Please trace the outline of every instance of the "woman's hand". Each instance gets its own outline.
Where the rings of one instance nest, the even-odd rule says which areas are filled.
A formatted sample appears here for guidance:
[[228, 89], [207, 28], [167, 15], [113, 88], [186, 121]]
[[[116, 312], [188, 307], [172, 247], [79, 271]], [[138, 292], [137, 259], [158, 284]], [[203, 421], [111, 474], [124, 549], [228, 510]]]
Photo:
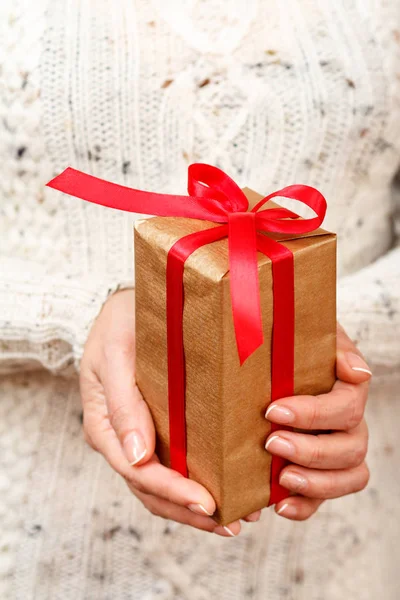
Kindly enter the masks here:
[[[113, 295], [105, 304], [90, 333], [81, 363], [80, 385], [84, 414], [84, 437], [91, 447], [102, 454], [114, 470], [123, 476], [131, 490], [153, 514], [224, 536], [238, 535], [241, 523], [237, 521], [226, 527], [219, 526], [210, 518], [216, 509], [214, 499], [204, 487], [161, 465], [155, 453], [155, 432], [150, 412], [135, 383], [135, 352], [134, 291], [128, 290]], [[367, 448], [367, 429], [363, 416], [371, 372], [343, 330], [338, 328], [338, 379], [331, 393], [319, 396], [300, 396], [282, 399], [271, 404], [266, 415], [270, 421], [303, 429], [335, 430], [335, 433], [317, 436], [278, 430], [269, 436], [266, 444], [270, 452], [286, 457], [294, 464], [285, 468], [281, 476], [281, 484], [302, 495], [285, 500], [276, 506], [276, 511], [283, 516], [298, 520], [305, 519], [312, 515], [325, 498], [333, 498], [362, 489], [368, 481], [368, 470], [364, 461]], [[244, 520], [257, 521], [260, 515], [259, 510]]]
[[[134, 290], [127, 290], [115, 294], [107, 301], [91, 330], [81, 363], [80, 384], [84, 415], [84, 428], [85, 438], [89, 445], [102, 454], [114, 470], [124, 477], [129, 487], [149, 511], [157, 515], [225, 536], [238, 535], [241, 522], [237, 521], [227, 527], [217, 526], [211, 517], [216, 508], [214, 500], [208, 491], [199, 484], [162, 465], [154, 453], [155, 443], [155, 432], [151, 414], [135, 383], [135, 349]], [[260, 510], [246, 519], [250, 521], [259, 519]]]
[[279, 481], [283, 486], [299, 495], [287, 499], [276, 505], [275, 510], [280, 515], [293, 520], [303, 520], [309, 518], [318, 508], [325, 499], [335, 498], [365, 489], [369, 479], [369, 473], [365, 460], [368, 443], [368, 431], [364, 416], [364, 412], [371, 373], [360, 353], [340, 326], [338, 326], [337, 359], [337, 380], [331, 392], [317, 396], [296, 396], [281, 399], [272, 403], [266, 413], [266, 418], [272, 422], [305, 430], [327, 430], [326, 434], [313, 435], [282, 430], [275, 431], [267, 438], [266, 447], [269, 452], [287, 458], [292, 464], [284, 468]]

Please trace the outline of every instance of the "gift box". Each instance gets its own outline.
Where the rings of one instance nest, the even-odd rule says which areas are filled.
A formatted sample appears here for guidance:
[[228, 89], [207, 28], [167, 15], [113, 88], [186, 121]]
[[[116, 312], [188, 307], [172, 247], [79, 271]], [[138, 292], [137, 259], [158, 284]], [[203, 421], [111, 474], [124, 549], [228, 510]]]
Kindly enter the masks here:
[[[216, 521], [226, 524], [269, 505], [272, 457], [265, 449], [265, 441], [270, 432], [270, 426], [264, 415], [271, 399], [271, 342], [273, 323], [272, 273], [271, 259], [259, 252], [258, 265], [264, 342], [241, 366], [235, 341], [230, 292], [228, 264], [228, 241], [224, 239], [197, 249], [185, 263], [184, 279], [183, 340], [185, 359], [185, 409], [188, 475], [206, 487], [217, 503]], [[210, 223], [189, 219], [154, 218], [140, 221], [135, 226], [137, 361], [137, 381], [154, 419], [158, 437], [157, 452], [163, 464], [170, 466], [166, 293], [167, 256], [170, 249], [176, 241], [190, 234], [211, 227]], [[273, 235], [294, 254], [295, 303], [294, 394], [316, 394], [329, 392], [335, 379], [336, 331], [336, 236], [320, 229], [292, 239], [290, 235]], [[251, 207], [263, 197], [248, 189], [244, 189]]]
[[[265, 442], [272, 429], [282, 429], [265, 420], [266, 409], [272, 400], [295, 394], [318, 394], [330, 391], [335, 379], [336, 337], [336, 236], [319, 227], [325, 214], [326, 201], [318, 191], [307, 186], [291, 186], [264, 198], [250, 189], [241, 190], [223, 171], [207, 165], [192, 165], [189, 169], [189, 196], [162, 195], [119, 186], [71, 169], [66, 170], [47, 185], [91, 202], [128, 211], [162, 216], [135, 222], [136, 317], [136, 374], [139, 387], [150, 408], [157, 430], [157, 452], [162, 463], [199, 482], [207, 488], [216, 501], [215, 521], [224, 525], [286, 497], [289, 493], [279, 485], [279, 475], [286, 461], [265, 451]], [[305, 220], [273, 203], [275, 197], [289, 197], [306, 203], [318, 216]]]

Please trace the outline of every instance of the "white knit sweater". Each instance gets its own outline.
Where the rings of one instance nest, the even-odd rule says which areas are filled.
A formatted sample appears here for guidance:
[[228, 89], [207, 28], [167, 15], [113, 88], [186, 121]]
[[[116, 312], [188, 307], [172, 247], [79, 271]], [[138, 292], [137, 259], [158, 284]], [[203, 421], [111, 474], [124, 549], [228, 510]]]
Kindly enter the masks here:
[[44, 188], [45, 182], [68, 165], [123, 184], [161, 192], [185, 193], [187, 165], [195, 161], [209, 162], [226, 170], [238, 183], [265, 193], [296, 182], [317, 186], [328, 199], [329, 208], [325, 226], [339, 234], [339, 316], [372, 362], [390, 366], [399, 362], [398, 335], [400, 323], [400, 249], [395, 249], [394, 198], [391, 186], [400, 162], [400, 57], [399, 4], [396, 0], [287, 1], [270, 0], [168, 0], [65, 0], [5, 1], [0, 8], [1, 95], [0, 100], [1, 213], [0, 352], [2, 371], [40, 364], [54, 372], [79, 362], [88, 330], [106, 297], [120, 285], [133, 284], [132, 231], [133, 216], [90, 205]]
[[[266, 193], [295, 182], [316, 186], [328, 197], [329, 209], [325, 226], [339, 234], [339, 317], [374, 365], [399, 368], [400, 288], [400, 248], [396, 247], [394, 177], [400, 166], [400, 0], [34, 0], [0, 0], [0, 368], [3, 372], [43, 366], [55, 373], [77, 370], [88, 330], [107, 296], [119, 286], [133, 285], [132, 224], [135, 217], [88, 204], [45, 188], [43, 184], [68, 165], [123, 184], [161, 192], [185, 193], [187, 164], [198, 160], [224, 168], [238, 183]], [[321, 600], [398, 599], [398, 563], [393, 549], [399, 538], [398, 429], [399, 410], [394, 387], [377, 386], [370, 406], [372, 482], [365, 493], [326, 504], [309, 523], [292, 523], [265, 510], [260, 524], [248, 526], [236, 540], [223, 539], [149, 517], [101, 457], [83, 446], [77, 379], [63, 380], [44, 373], [3, 378], [0, 387], [0, 597], [15, 600], [127, 600], [244, 600]]]

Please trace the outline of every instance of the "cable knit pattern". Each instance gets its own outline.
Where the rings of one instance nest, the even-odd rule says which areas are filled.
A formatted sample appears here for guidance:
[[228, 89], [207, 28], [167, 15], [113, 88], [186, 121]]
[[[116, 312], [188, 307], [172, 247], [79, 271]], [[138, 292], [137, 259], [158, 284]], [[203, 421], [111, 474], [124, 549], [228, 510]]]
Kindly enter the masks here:
[[[53, 372], [76, 373], [89, 329], [106, 298], [119, 287], [133, 285], [132, 215], [92, 206], [44, 188], [45, 182], [68, 165], [116, 182], [155, 191], [185, 193], [187, 165], [197, 160], [212, 163], [227, 171], [241, 186], [247, 185], [264, 194], [294, 182], [316, 186], [326, 195], [329, 205], [326, 227], [339, 233], [339, 317], [372, 364], [390, 368], [399, 367], [398, 334], [400, 324], [400, 250], [396, 245], [394, 178], [400, 164], [400, 8], [398, 0], [245, 0], [92, 0], [3, 0], [0, 4], [0, 372], [43, 367]], [[0, 405], [1, 459], [5, 474], [0, 476], [1, 598], [9, 598], [12, 576], [15, 599], [71, 598], [200, 599], [205, 598], [338, 599], [397, 598], [395, 587], [388, 589], [372, 574], [374, 543], [379, 544], [379, 530], [392, 528], [381, 516], [364, 530], [365, 511], [373, 512], [378, 506], [379, 486], [393, 487], [384, 504], [387, 515], [396, 514], [398, 491], [394, 489], [395, 473], [379, 472], [379, 482], [360, 499], [347, 498], [327, 508], [302, 530], [302, 525], [280, 522], [267, 510], [261, 527], [250, 529], [229, 548], [226, 541], [147, 518], [100, 459], [81, 445], [76, 381], [67, 382], [37, 374], [28, 381], [22, 376], [5, 379]], [[344, 581], [334, 575], [343, 568], [343, 551], [368, 584], [361, 588], [359, 576]], [[395, 441], [393, 420], [386, 418], [386, 436]], [[374, 452], [377, 467], [384, 463], [377, 443]], [[395, 581], [393, 563], [385, 567], [389, 581]], [[191, 551], [201, 542], [205, 552]]]
[[364, 270], [392, 247], [394, 202], [390, 186], [400, 162], [399, 76], [395, 62], [399, 57], [398, 2], [301, 2], [293, 0], [284, 3], [248, 0], [245, 10], [240, 2], [161, 0], [145, 2], [121, 0], [117, 11], [110, 0], [58, 0], [49, 4], [18, 2], [4, 8], [2, 124], [1, 153], [4, 158], [1, 186], [4, 269], [0, 291], [2, 371], [38, 363], [56, 372], [74, 362], [77, 368], [89, 327], [109, 293], [133, 282], [132, 225], [135, 217], [83, 203], [43, 188], [45, 181], [68, 164], [120, 183], [165, 192], [185, 192], [186, 168], [191, 161], [206, 161], [224, 168], [236, 181], [264, 193], [297, 181], [319, 187], [330, 201], [326, 226], [339, 234], [339, 273], [348, 277], [340, 282], [339, 311], [345, 324], [373, 363], [396, 364], [394, 326], [400, 323], [399, 292], [390, 285], [399, 279], [400, 250]]

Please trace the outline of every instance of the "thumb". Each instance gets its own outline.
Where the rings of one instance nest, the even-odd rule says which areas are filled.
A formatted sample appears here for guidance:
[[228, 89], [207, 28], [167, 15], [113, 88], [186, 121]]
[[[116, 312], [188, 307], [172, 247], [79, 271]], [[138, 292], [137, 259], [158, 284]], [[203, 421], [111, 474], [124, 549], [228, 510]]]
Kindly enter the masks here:
[[362, 383], [370, 380], [372, 373], [364, 359], [359, 354], [349, 351], [337, 350], [337, 362], [336, 364], [337, 378], [342, 381], [354, 384]]
[[113, 357], [108, 359], [104, 370], [101, 374], [101, 379], [104, 389], [109, 420], [120, 442], [121, 446], [128, 461], [132, 465], [143, 464], [149, 460], [155, 451], [155, 429], [150, 411], [137, 386], [134, 371], [134, 359], [131, 353], [117, 350]]
[[337, 338], [337, 359], [336, 364], [337, 378], [342, 381], [354, 384], [362, 383], [368, 381], [372, 377], [372, 372], [359, 351], [340, 325], [338, 325]]

